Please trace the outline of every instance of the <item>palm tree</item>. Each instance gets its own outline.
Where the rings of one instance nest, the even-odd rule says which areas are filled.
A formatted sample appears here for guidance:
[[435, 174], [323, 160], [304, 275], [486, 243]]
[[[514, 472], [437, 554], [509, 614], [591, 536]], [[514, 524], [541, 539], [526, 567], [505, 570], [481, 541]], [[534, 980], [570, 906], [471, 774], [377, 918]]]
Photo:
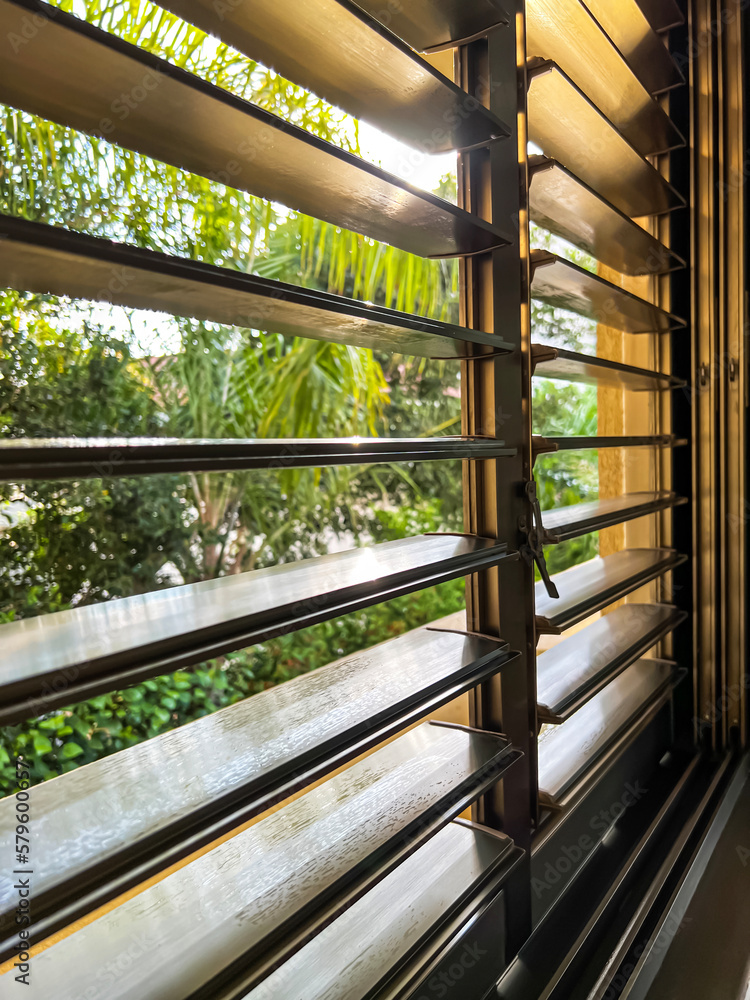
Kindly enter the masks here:
[[[243, 192], [6, 107], [1, 112], [5, 169], [0, 175], [2, 211], [149, 248], [442, 318], [454, 319], [458, 271], [454, 263], [426, 261], [329, 224], [279, 208]], [[320, 437], [382, 432], [386, 387], [382, 367], [371, 351], [278, 336], [273, 330], [239, 330], [162, 318], [150, 337], [147, 353], [152, 356], [144, 386], [162, 406], [165, 432], [188, 437]], [[192, 579], [253, 568], [259, 559], [279, 561], [295, 550], [319, 550], [328, 525], [343, 527], [357, 516], [346, 504], [347, 484], [356, 470], [309, 470], [274, 474], [190, 477], [198, 524], [194, 558], [187, 575]], [[171, 14], [148, 3], [93, 0], [82, 5], [65, 0], [60, 6], [337, 144], [358, 153], [357, 121]], [[77, 303], [75, 315], [91, 323], [91, 308]], [[115, 317], [119, 335], [124, 325], [121, 310]]]

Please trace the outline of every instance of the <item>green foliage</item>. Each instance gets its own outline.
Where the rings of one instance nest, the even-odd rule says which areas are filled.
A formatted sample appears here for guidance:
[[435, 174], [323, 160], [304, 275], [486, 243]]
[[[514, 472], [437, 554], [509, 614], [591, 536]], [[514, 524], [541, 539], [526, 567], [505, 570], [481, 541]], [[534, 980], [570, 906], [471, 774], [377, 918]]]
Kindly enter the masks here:
[[[14, 760], [20, 753], [29, 764], [32, 784], [56, 776], [201, 717], [289, 679], [433, 621], [464, 607], [464, 581], [459, 579], [297, 632], [288, 634], [191, 669], [150, 680], [129, 689], [100, 696], [13, 727], [0, 728], [0, 795], [11, 793], [15, 786]], [[441, 527], [440, 501], [434, 501], [417, 511], [381, 513], [384, 537], [390, 539]]]
[[[169, 560], [179, 562], [181, 553], [189, 547], [191, 533], [187, 517], [188, 489], [177, 477], [142, 477], [0, 485], [0, 613], [26, 617], [66, 606], [148, 591], [158, 585], [158, 573]], [[0, 435], [12, 437], [43, 437], [72, 435], [149, 434], [159, 432], [162, 424], [127, 344], [95, 328], [60, 328], [54, 324], [55, 310], [49, 303], [7, 292], [2, 297], [3, 313], [13, 317], [0, 327]]]
[[598, 555], [599, 549], [598, 532], [582, 536], [554, 546], [545, 547], [545, 557], [548, 569], [551, 574], [557, 573], [587, 561]]
[[[571, 385], [545, 379], [536, 379], [534, 385], [533, 409], [535, 433], [557, 436], [564, 435], [595, 436], [597, 432], [597, 393], [595, 387]], [[594, 500], [598, 497], [598, 452], [593, 451], [565, 451], [540, 457], [535, 464], [535, 475], [542, 511]], [[546, 547], [545, 556], [549, 572], [557, 573], [594, 557], [598, 554], [598, 533], [592, 533], [555, 546]]]
[[[145, 435], [189, 437], [316, 437], [382, 433], [406, 438], [460, 432], [457, 366], [281, 337], [273, 330], [236, 329], [76, 303], [45, 296], [0, 293], [0, 435], [10, 437]], [[436, 462], [399, 466], [118, 479], [106, 468], [87, 481], [20, 483], [0, 488], [0, 621], [238, 572], [325, 552], [332, 538], [350, 529], [358, 539], [380, 541], [428, 531], [462, 528], [461, 464]], [[0, 108], [0, 210], [21, 217], [453, 322], [458, 320], [458, 262], [425, 260], [272, 204], [232, 187], [231, 169], [209, 180], [10, 108]], [[464, 582], [457, 580], [120, 691], [109, 693], [0, 732], [0, 788], [10, 792], [14, 773], [10, 760], [20, 752], [31, 763], [34, 782], [46, 779], [157, 735], [281, 682], [460, 609], [464, 600]], [[359, 152], [355, 120], [146, 0], [61, 0], [58, 5], [347, 149]], [[595, 433], [595, 397], [589, 391], [536, 383], [534, 416], [549, 433]], [[596, 492], [596, 466], [590, 456], [553, 456], [538, 467], [543, 506], [569, 504]], [[534, 303], [535, 337], [579, 350], [592, 342], [591, 324]], [[548, 553], [555, 570], [587, 556], [597, 540], [591, 535]], [[590, 260], [537, 231], [533, 240], [590, 267]], [[439, 194], [455, 196], [455, 180], [445, 178]]]
[[[532, 321], [535, 341], [575, 351], [596, 354], [596, 323], [571, 312], [534, 300], [532, 307]], [[534, 248], [549, 250], [587, 270], [596, 272], [597, 262], [590, 256], [532, 223], [530, 227], [531, 235], [531, 243]]]

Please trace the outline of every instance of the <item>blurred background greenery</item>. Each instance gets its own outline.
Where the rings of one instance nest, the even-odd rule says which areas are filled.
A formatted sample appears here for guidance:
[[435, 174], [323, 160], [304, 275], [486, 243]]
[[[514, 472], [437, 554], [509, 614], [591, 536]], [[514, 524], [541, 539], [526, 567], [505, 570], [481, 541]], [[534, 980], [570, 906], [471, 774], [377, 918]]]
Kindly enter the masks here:
[[[279, 336], [272, 330], [239, 329], [45, 296], [0, 291], [0, 433], [6, 437], [97, 436], [259, 437], [424, 436], [461, 433], [459, 366]], [[461, 463], [447, 462], [394, 466], [19, 483], [0, 487], [0, 622], [13, 620], [428, 531], [462, 529]], [[227, 187], [8, 108], [0, 108], [0, 210], [13, 215], [454, 322], [459, 318], [457, 262], [424, 260]], [[463, 608], [463, 581], [459, 580], [73, 706], [0, 731], [0, 795], [14, 788], [13, 757], [22, 752], [38, 782], [156, 735], [316, 667]], [[348, 116], [148, 2], [97, 0], [59, 5], [355, 153], [360, 153], [359, 125]], [[596, 434], [596, 390], [534, 380], [535, 433]], [[596, 454], [548, 456], [536, 465], [540, 495], [545, 509], [597, 497]], [[576, 349], [592, 345], [593, 327], [576, 317], [534, 304], [535, 339]], [[551, 570], [558, 571], [597, 554], [597, 537], [593, 534], [548, 552]], [[554, 248], [587, 267], [593, 263], [535, 230], [534, 245]], [[435, 192], [455, 201], [455, 172], [439, 182]]]

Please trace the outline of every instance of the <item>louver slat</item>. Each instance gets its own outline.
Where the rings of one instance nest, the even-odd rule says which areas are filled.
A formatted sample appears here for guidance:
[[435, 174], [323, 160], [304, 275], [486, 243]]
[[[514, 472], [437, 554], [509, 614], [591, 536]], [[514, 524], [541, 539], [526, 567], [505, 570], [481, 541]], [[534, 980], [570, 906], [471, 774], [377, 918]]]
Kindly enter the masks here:
[[619, 0], [616, 8], [607, 0], [585, 0], [586, 6], [602, 26], [648, 91], [653, 94], [659, 94], [683, 84], [685, 79], [669, 53], [663, 39], [657, 35], [641, 8], [643, 3], [648, 4], [649, 0], [644, 0], [639, 7], [639, 0]]
[[234, 270], [159, 253], [24, 220], [0, 215], [0, 265], [5, 285], [19, 290], [54, 294], [189, 317], [238, 327], [258, 329], [392, 352], [434, 358], [463, 358], [479, 353], [480, 345], [504, 354], [513, 349], [499, 337], [391, 309]]
[[446, 535], [418, 536], [263, 569], [12, 622], [0, 626], [0, 708], [5, 718], [45, 712], [53, 704], [68, 704], [100, 692], [124, 687], [150, 676], [158, 676], [213, 657], [441, 582], [494, 566], [507, 558], [518, 558], [502, 543], [474, 536]]
[[356, 5], [345, 0], [316, 0], [302, 4], [289, 0], [254, 0], [253, 4], [213, 3], [209, 0], [162, 0], [161, 5], [241, 52], [354, 116], [369, 122], [387, 134], [427, 152], [441, 152], [452, 149], [470, 149], [510, 135], [506, 125], [412, 51], [408, 46]]
[[621, 436], [572, 436], [560, 437], [552, 436], [543, 438], [545, 445], [556, 451], [566, 450], [571, 451], [608, 448], [631, 448], [640, 447], [671, 448], [683, 446], [687, 443], [685, 439], [680, 439], [673, 435]]
[[[373, 995], [383, 983], [384, 995], [392, 995], [395, 988], [404, 1000], [430, 995], [429, 983], [444, 985], [445, 979], [434, 979], [438, 957], [442, 961], [441, 946], [464, 926], [473, 955], [479, 951], [477, 909], [498, 899], [498, 891], [524, 855], [508, 838], [457, 820], [434, 838], [316, 938], [258, 988], [247, 996], [247, 1000], [267, 1000], [268, 996], [303, 996], [308, 1000], [346, 1000]], [[488, 934], [498, 956], [503, 944], [497, 940], [497, 928], [504, 915], [494, 906]], [[451, 958], [445, 957], [446, 976], [450, 976]]]
[[554, 63], [545, 62], [531, 67], [529, 74], [528, 114], [529, 118], [529, 137], [547, 157], [554, 158], [606, 200], [630, 217], [664, 214], [684, 205], [684, 199], [594, 106]]
[[531, 255], [532, 275], [531, 296], [557, 308], [570, 310], [597, 322], [631, 334], [664, 333], [684, 327], [684, 321], [668, 313], [647, 301], [556, 255], [544, 250], [533, 250]]
[[600, 690], [687, 618], [687, 614], [667, 605], [626, 604], [593, 622], [537, 657], [537, 694], [540, 721], [544, 723], [561, 723], [575, 712]]
[[116, 438], [8, 439], [0, 441], [0, 481], [17, 482], [29, 479], [103, 478], [193, 472], [231, 471], [268, 468], [281, 470], [294, 468], [403, 462], [494, 459], [515, 454], [499, 441], [489, 439], [444, 437], [404, 439], [285, 439], [263, 440], [223, 439], [197, 440], [165, 438]]
[[639, 660], [613, 681], [582, 708], [567, 722], [544, 733], [539, 739], [539, 779], [540, 799], [543, 804], [556, 804], [562, 795], [593, 766], [607, 747], [615, 741], [632, 720], [661, 697], [666, 698], [679, 677], [672, 663], [660, 660]]
[[651, 391], [664, 391], [681, 388], [685, 383], [671, 375], [639, 368], [542, 344], [532, 344], [532, 362], [535, 376], [605, 387], [609, 387], [638, 392]]
[[0, 101], [184, 169], [428, 258], [479, 253], [511, 241], [490, 225], [438, 197], [422, 191], [371, 164], [143, 50], [39, 0], [1, 0], [0, 29], [5, 37], [20, 37], [30, 13], [47, 21], [31, 45], [8, 45], [0, 85]]
[[687, 503], [687, 499], [670, 492], [662, 491], [629, 494], [615, 498], [607, 498], [544, 511], [544, 526], [548, 542], [562, 542], [630, 520]]
[[684, 24], [684, 18], [676, 0], [635, 0], [638, 6], [650, 23], [654, 31], [663, 32], [669, 29]]
[[[610, 39], [580, 0], [529, 0], [527, 7], [527, 57], [552, 61], [574, 82], [606, 119], [610, 121], [635, 148], [645, 156], [662, 153], [684, 145], [684, 138], [658, 103], [654, 101]], [[621, 20], [619, 7], [614, 20]]]
[[560, 594], [560, 599], [549, 598], [542, 580], [535, 585], [536, 608], [538, 631], [542, 634], [560, 634], [568, 628], [652, 580], [686, 561], [686, 557], [670, 549], [629, 549], [609, 556], [596, 558], [552, 576]]
[[480, 37], [497, 28], [512, 27], [507, 13], [498, 0], [472, 0], [471, 4], [463, 0], [411, 0], [407, 3], [399, 2], [384, 3], [380, 0], [358, 0], [357, 5], [400, 37], [414, 49], [421, 52], [449, 47]]
[[[28, 792], [34, 812], [34, 849], [38, 864], [34, 887], [34, 925], [40, 938], [57, 930], [61, 905], [68, 920], [84, 914], [243, 825], [255, 816], [385, 740], [496, 673], [515, 656], [504, 643], [471, 634], [422, 628], [299, 677], [176, 729], [65, 774], [61, 780], [37, 785]], [[0, 909], [0, 926], [6, 939], [0, 954], [12, 954], [15, 931], [15, 912], [12, 897]], [[11, 830], [15, 822], [14, 799], [0, 801], [0, 831]]]
[[530, 213], [534, 222], [590, 254], [602, 263], [622, 273], [635, 276], [666, 273], [684, 266], [684, 262], [661, 243], [554, 160], [541, 156], [531, 156], [530, 161]]
[[[137, 996], [141, 1000], [178, 1000], [197, 994], [215, 996], [230, 982], [249, 990], [441, 830], [476, 797], [493, 785], [517, 757], [503, 736], [425, 723], [211, 850], [125, 902], [106, 916], [63, 940], [49, 955], [59, 977], [58, 1000], [81, 1000], [79, 969], [90, 977], [92, 961], [103, 968], [133, 934], [143, 936], [151, 943], [138, 962], [131, 963], [108, 992], [108, 1000]], [[78, 964], [73, 959], [85, 944], [89, 961]], [[60, 975], [64, 967], [71, 977]]]

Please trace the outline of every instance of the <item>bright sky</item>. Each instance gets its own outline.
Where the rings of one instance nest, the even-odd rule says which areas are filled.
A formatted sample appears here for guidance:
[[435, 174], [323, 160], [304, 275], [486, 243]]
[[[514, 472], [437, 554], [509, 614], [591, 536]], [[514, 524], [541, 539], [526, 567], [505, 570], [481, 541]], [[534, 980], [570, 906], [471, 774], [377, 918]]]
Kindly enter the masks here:
[[[427, 191], [435, 190], [446, 173], [456, 170], [456, 152], [429, 156], [394, 139], [365, 122], [360, 122], [360, 142], [363, 158], [404, 179], [414, 186]], [[130, 317], [142, 354], [159, 354], [178, 349], [179, 343], [176, 327], [171, 316], [136, 309]], [[122, 335], [131, 330], [123, 309], [93, 303], [92, 321], [112, 327]]]
[[379, 164], [386, 170], [406, 180], [415, 186], [428, 191], [433, 191], [445, 174], [456, 169], [456, 153], [452, 152], [430, 156], [398, 142], [367, 123], [360, 122], [360, 145], [364, 158]]

